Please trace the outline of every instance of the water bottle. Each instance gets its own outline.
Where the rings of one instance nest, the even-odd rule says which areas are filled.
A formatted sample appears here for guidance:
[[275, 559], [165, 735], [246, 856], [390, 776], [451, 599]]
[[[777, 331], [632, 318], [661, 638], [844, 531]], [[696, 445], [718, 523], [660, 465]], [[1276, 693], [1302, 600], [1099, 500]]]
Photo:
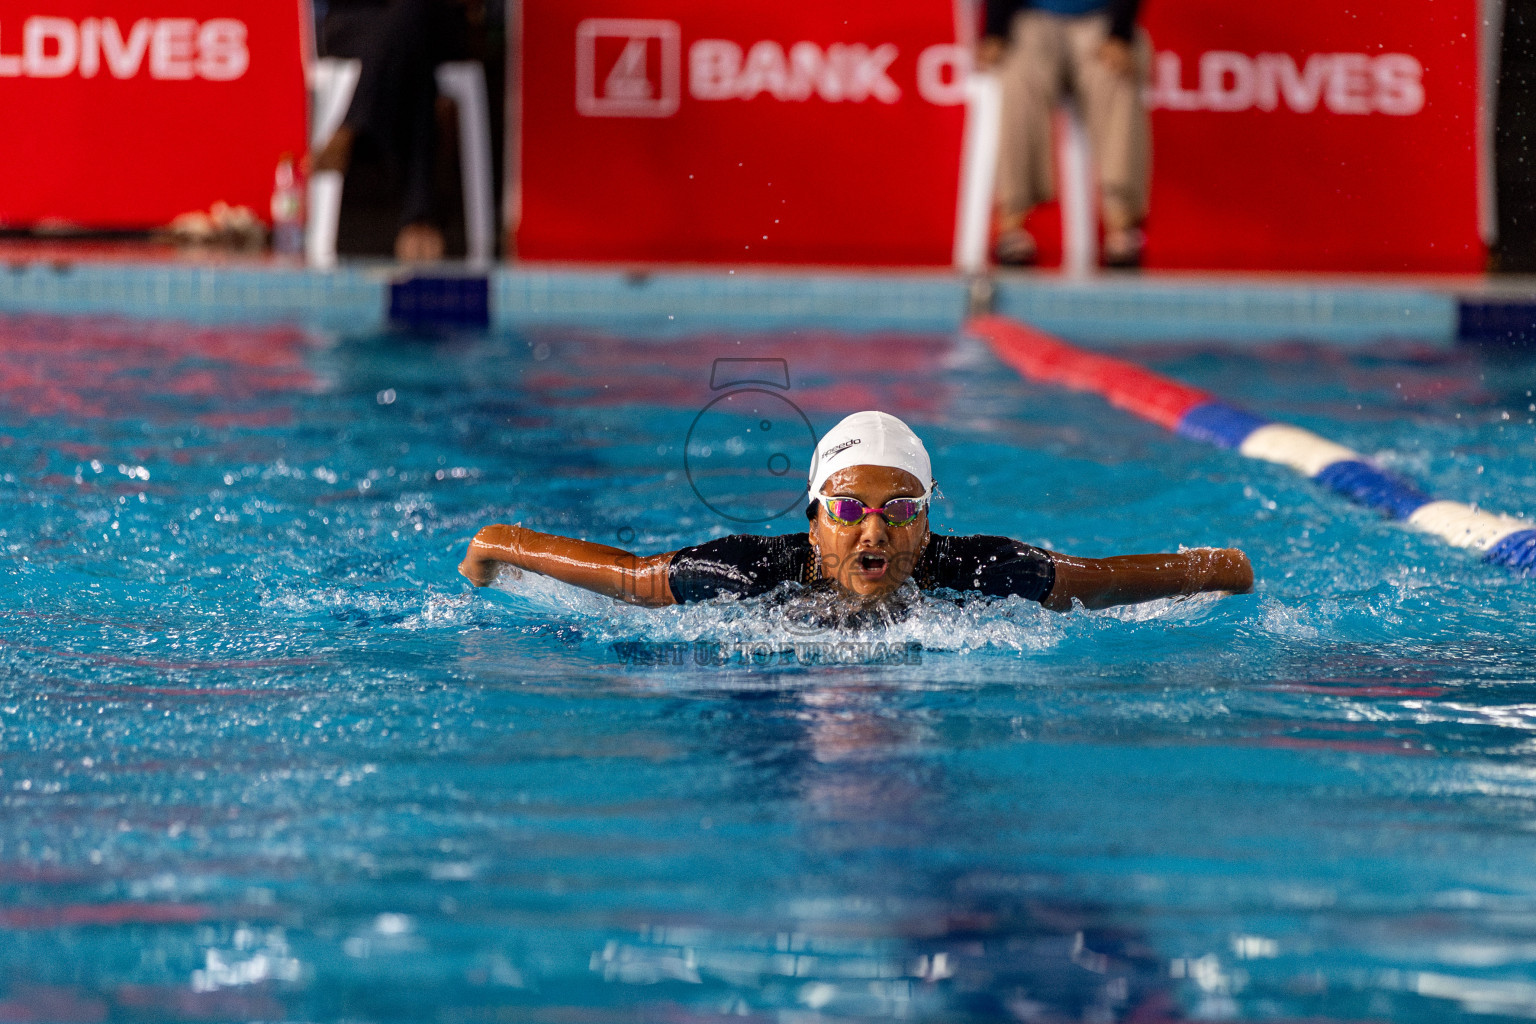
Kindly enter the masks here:
[[277, 164], [271, 202], [272, 232], [272, 248], [275, 255], [296, 256], [304, 252], [304, 193], [299, 181], [292, 153], [284, 153]]

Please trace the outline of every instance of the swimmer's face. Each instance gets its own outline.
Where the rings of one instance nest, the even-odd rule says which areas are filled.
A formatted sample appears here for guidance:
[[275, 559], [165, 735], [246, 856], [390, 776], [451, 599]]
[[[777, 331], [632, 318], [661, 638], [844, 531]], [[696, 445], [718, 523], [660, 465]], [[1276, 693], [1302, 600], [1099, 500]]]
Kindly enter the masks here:
[[[822, 502], [809, 532], [820, 559], [822, 574], [859, 598], [872, 599], [891, 593], [910, 577], [929, 537], [927, 509], [906, 526], [889, 526], [881, 515], [871, 514], [855, 525], [843, 526], [830, 519]], [[870, 507], [883, 507], [887, 501], [901, 497], [921, 497], [925, 488], [915, 476], [901, 469], [875, 466], [853, 466], [840, 470], [827, 479], [818, 498], [835, 495], [857, 498]]]

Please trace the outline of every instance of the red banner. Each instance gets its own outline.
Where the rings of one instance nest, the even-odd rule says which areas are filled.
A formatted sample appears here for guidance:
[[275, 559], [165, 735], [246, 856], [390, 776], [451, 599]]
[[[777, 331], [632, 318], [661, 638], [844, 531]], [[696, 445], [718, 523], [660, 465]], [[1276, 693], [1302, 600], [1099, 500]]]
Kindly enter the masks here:
[[1234, 3], [1230, 0], [1155, 0], [1147, 5], [1147, 24], [1157, 52], [1152, 83], [1154, 168], [1146, 263], [1151, 267], [1379, 271], [1474, 271], [1483, 269], [1486, 254], [1478, 230], [1478, 163], [1479, 18], [1477, 0], [1367, 0], [1343, 5], [1330, 0], [1297, 0], [1284, 4]]
[[731, 4], [705, 0], [524, 0], [520, 210], [515, 239], [516, 254], [527, 259], [947, 265], [952, 259], [964, 106], [963, 67], [950, 0], [843, 0], [835, 4]]
[[140, 228], [164, 225], [183, 212], [208, 209], [215, 201], [245, 205], [266, 219], [277, 165], [284, 152], [302, 156], [306, 147], [300, 4], [294, 0], [88, 0], [0, 0], [0, 136], [6, 140], [6, 158], [0, 162], [0, 225], [13, 227], [55, 223], [101, 228]]

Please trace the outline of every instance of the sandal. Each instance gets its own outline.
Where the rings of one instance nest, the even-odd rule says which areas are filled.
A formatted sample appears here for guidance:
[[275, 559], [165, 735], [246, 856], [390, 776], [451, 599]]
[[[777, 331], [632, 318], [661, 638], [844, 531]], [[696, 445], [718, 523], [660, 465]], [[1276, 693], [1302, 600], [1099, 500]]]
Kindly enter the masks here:
[[1005, 266], [1029, 266], [1034, 264], [1037, 258], [1037, 245], [1032, 235], [1022, 227], [1010, 227], [1002, 230], [998, 233], [994, 246], [994, 259], [997, 264]]
[[1121, 269], [1137, 269], [1141, 266], [1145, 243], [1145, 233], [1138, 227], [1111, 231], [1106, 234], [1103, 250], [1103, 262], [1106, 267]]

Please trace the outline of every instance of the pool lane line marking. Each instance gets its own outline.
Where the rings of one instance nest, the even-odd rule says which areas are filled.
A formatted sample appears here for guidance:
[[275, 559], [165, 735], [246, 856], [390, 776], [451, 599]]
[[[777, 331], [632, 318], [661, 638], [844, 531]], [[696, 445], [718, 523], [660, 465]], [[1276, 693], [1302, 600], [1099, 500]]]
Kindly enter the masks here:
[[1526, 571], [1536, 570], [1536, 524], [1532, 520], [1487, 512], [1465, 503], [1433, 499], [1408, 481], [1373, 465], [1363, 455], [1302, 428], [1276, 422], [1224, 402], [1212, 394], [1124, 360], [1081, 350], [1046, 332], [998, 315], [971, 318], [965, 332], [986, 342], [1001, 360], [1030, 380], [1097, 394], [1113, 405], [1186, 438], [1234, 450], [1249, 458], [1285, 465], [1353, 502], [1383, 512], [1454, 546], [1481, 551], [1488, 562]]

